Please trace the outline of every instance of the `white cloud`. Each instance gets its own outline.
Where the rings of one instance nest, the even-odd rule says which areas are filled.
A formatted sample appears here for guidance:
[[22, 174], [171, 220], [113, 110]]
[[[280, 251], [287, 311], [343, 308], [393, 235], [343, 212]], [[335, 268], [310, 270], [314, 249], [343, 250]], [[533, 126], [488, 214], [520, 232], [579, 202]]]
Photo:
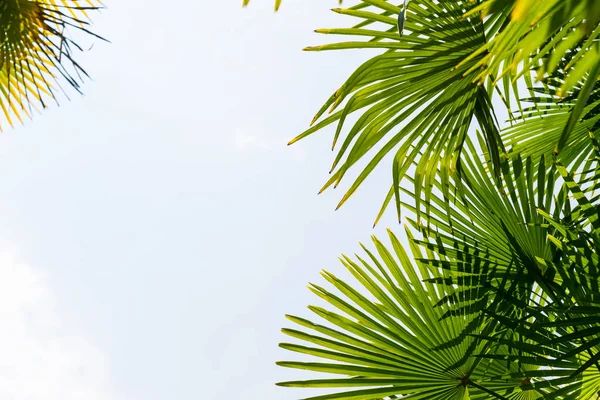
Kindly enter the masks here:
[[18, 261], [14, 246], [1, 246], [0, 251], [0, 399], [12, 400], [113, 400], [117, 397], [111, 383], [108, 359], [103, 353], [81, 336], [67, 334], [61, 327], [60, 317], [51, 291], [40, 272]]

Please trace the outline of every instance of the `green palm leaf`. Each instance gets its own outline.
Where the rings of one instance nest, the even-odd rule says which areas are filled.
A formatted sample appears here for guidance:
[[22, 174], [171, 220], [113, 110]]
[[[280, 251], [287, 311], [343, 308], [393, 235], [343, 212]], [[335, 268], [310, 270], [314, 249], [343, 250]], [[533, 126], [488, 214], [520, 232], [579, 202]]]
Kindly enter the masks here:
[[[355, 37], [350, 41], [306, 48], [311, 51], [373, 48], [385, 51], [361, 65], [318, 111], [312, 126], [291, 142], [304, 138], [330, 125], [336, 125], [332, 148], [337, 151], [326, 187], [335, 187], [356, 169], [357, 176], [338, 205], [342, 205], [385, 158], [393, 154], [393, 180], [377, 220], [394, 198], [398, 215], [402, 206], [409, 214], [407, 221], [420, 235], [415, 238], [409, 229], [410, 255], [390, 232], [393, 252], [374, 239], [376, 254], [364, 248], [369, 259], [341, 259], [359, 285], [352, 285], [327, 272], [323, 276], [334, 289], [313, 285], [310, 289], [333, 308], [308, 307], [324, 321], [320, 325], [298, 317], [288, 317], [302, 328], [283, 331], [301, 343], [282, 343], [283, 348], [318, 360], [281, 362], [281, 366], [331, 374], [321, 379], [285, 382], [281, 386], [340, 389], [310, 399], [509, 399], [593, 399], [600, 393], [600, 263], [597, 252], [600, 245], [600, 146], [596, 139], [600, 123], [600, 8], [592, 1], [482, 0], [478, 1], [416, 0], [400, 7], [383, 0], [363, 0], [351, 7], [333, 11], [359, 20], [352, 28], [320, 29], [320, 33]], [[491, 101], [494, 89], [509, 109], [510, 125], [499, 133]], [[517, 92], [521, 81], [527, 84], [531, 97], [522, 100]], [[473, 144], [467, 131], [477, 126], [478, 147]], [[519, 112], [510, 111], [511, 99], [518, 99]], [[541, 83], [533, 83], [532, 70], [536, 70]]]
[[489, 76], [498, 80], [504, 77], [514, 81], [534, 68], [538, 68], [538, 78], [541, 79], [552, 74], [566, 55], [571, 60], [566, 67], [568, 74], [558, 94], [565, 94], [593, 67], [600, 62], [599, 40], [600, 34], [600, 8], [595, 0], [483, 0], [466, 14], [475, 14], [481, 12], [484, 17], [501, 20], [502, 28], [492, 33], [486, 45], [471, 56], [486, 54], [472, 67], [472, 71], [481, 68], [477, 79], [483, 83]]
[[[444, 297], [455, 292], [450, 286], [439, 286], [426, 281], [439, 275], [436, 271], [421, 264], [414, 265], [396, 237], [390, 232], [393, 252], [388, 251], [381, 242], [373, 238], [376, 255], [363, 246], [369, 261], [357, 256], [357, 262], [345, 256], [341, 261], [360, 284], [356, 288], [326, 271], [322, 275], [336, 291], [312, 284], [310, 289], [337, 311], [332, 311], [319, 307], [308, 307], [325, 322], [319, 325], [303, 318], [287, 316], [303, 330], [283, 329], [284, 333], [307, 344], [281, 343], [282, 348], [322, 359], [327, 362], [288, 361], [277, 363], [281, 366], [343, 376], [339, 378], [284, 382], [278, 385], [291, 387], [342, 388], [346, 391], [314, 397], [310, 399], [385, 399], [400, 396], [417, 399], [470, 399], [509, 398], [503, 395], [518, 391], [516, 382], [506, 378], [494, 385], [500, 392], [486, 388], [488, 377], [509, 375], [502, 362], [491, 360], [480, 362], [474, 358], [464, 359], [463, 355], [470, 348], [483, 352], [483, 346], [473, 337], [466, 337], [450, 346], [443, 345], [455, 339], [466, 326], [476, 320], [478, 316], [464, 314], [444, 319], [445, 306], [433, 307]], [[422, 258], [419, 247], [415, 245], [410, 248], [414, 257]], [[505, 348], [496, 348], [501, 354]]]
[[[447, 0], [440, 1], [422, 0], [409, 3], [403, 37], [396, 30], [397, 18], [400, 8], [381, 0], [366, 0], [353, 7], [333, 11], [361, 20], [354, 28], [320, 29], [319, 33], [357, 36], [368, 40], [344, 42], [306, 48], [310, 51], [374, 48], [386, 50], [382, 54], [371, 59], [358, 68], [321, 108], [314, 119], [315, 125], [295, 138], [291, 143], [308, 136], [333, 123], [337, 124], [333, 142], [334, 148], [340, 143], [332, 168], [332, 176], [322, 189], [337, 185], [356, 164], [365, 157], [370, 159], [341, 200], [339, 207], [347, 200], [385, 157], [394, 154], [393, 175], [397, 211], [400, 213], [399, 184], [408, 173], [414, 161], [418, 159], [414, 175], [417, 182], [416, 189], [423, 190], [427, 199], [432, 182], [438, 175], [444, 183], [460, 167], [459, 160], [467, 132], [475, 117], [485, 135], [487, 147], [495, 166], [499, 167], [499, 150], [502, 146], [488, 93], [471, 82], [476, 74], [464, 76], [478, 58], [457, 67], [462, 60], [485, 44], [485, 27], [479, 18], [463, 18], [463, 3]], [[343, 135], [346, 120], [354, 113], [360, 113], [357, 122]], [[327, 108], [332, 115], [324, 117]], [[377, 26], [370, 29], [364, 29], [368, 25]]]
[[[576, 170], [584, 164], [592, 152], [592, 143], [589, 139], [590, 132], [597, 136], [600, 130], [600, 82], [590, 77], [584, 80], [574, 88], [571, 94], [562, 100], [558, 97], [557, 93], [565, 78], [564, 72], [558, 71], [545, 82], [545, 88], [535, 88], [536, 96], [523, 100], [533, 105], [526, 108], [512, 121], [512, 125], [501, 131], [502, 140], [510, 147], [513, 154], [518, 154], [523, 157], [532, 157], [537, 158], [543, 155], [549, 158], [556, 153], [559, 142], [568, 143], [568, 146], [561, 145], [560, 157], [562, 162]], [[584, 95], [579, 96], [586, 84], [588, 92]], [[568, 137], [563, 136], [568, 127]]]
[[[323, 399], [386, 398], [392, 394], [414, 398], [462, 398], [468, 391], [470, 398], [590, 399], [599, 391], [600, 335], [600, 293], [598, 289], [598, 256], [588, 245], [600, 227], [597, 210], [586, 194], [599, 186], [600, 168], [586, 175], [586, 187], [575, 183], [559, 164], [557, 174], [542, 161], [535, 169], [531, 158], [524, 162], [517, 158], [503, 162], [503, 190], [498, 192], [494, 177], [479, 160], [465, 157], [462, 191], [449, 199], [452, 206], [448, 212], [446, 200], [434, 194], [426, 226], [409, 219], [424, 235], [423, 239], [410, 238], [413, 262], [392, 234], [393, 255], [375, 239], [378, 257], [369, 252], [370, 263], [359, 258], [359, 264], [345, 257], [343, 262], [360, 283], [364, 293], [329, 274], [325, 274], [327, 280], [341, 292], [342, 296], [315, 285], [312, 290], [346, 315], [310, 307], [335, 328], [317, 325], [292, 317], [295, 322], [335, 339], [359, 337], [360, 341], [349, 344], [366, 351], [356, 358], [285, 344], [284, 348], [345, 363], [342, 367], [336, 364], [292, 362], [281, 365], [320, 372], [350, 375], [345, 379], [287, 382], [284, 386], [363, 388], [315, 398]], [[448, 382], [433, 377], [450, 371], [458, 371]], [[455, 384], [466, 376], [469, 380], [462, 389]], [[565, 195], [569, 190], [578, 204], [572, 204]], [[294, 331], [292, 336], [305, 341], [308, 337]], [[333, 343], [310, 337], [313, 344]], [[580, 241], [584, 232], [592, 238]], [[579, 226], [593, 229], [572, 231]], [[389, 378], [398, 374], [406, 379]], [[366, 349], [362, 344], [375, 345]]]
[[[544, 377], [543, 381], [531, 383], [534, 388], [555, 388], [547, 393], [544, 398], [559, 398], [588, 399], [595, 398], [599, 390], [600, 362], [600, 294], [598, 249], [600, 245], [600, 224], [596, 192], [600, 175], [600, 147], [592, 135], [591, 146], [594, 150], [594, 158], [588, 162], [588, 168], [578, 183], [561, 163], [556, 163], [556, 170], [565, 184], [560, 190], [554, 189], [547, 191], [552, 195], [558, 192], [563, 200], [567, 191], [572, 195], [574, 202], [560, 200], [551, 213], [541, 205], [547, 202], [538, 197], [539, 218], [525, 217], [535, 229], [547, 229], [546, 243], [554, 247], [549, 256], [530, 254], [536, 258], [528, 269], [528, 275], [532, 275], [539, 290], [518, 291], [488, 284], [488, 289], [498, 297], [501, 293], [501, 301], [486, 304], [485, 314], [496, 323], [495, 328], [478, 337], [490, 343], [498, 343], [520, 351], [507, 358], [515, 362], [525, 362], [544, 371], [532, 376]], [[438, 245], [433, 250], [448, 257], [447, 265], [455, 266], [450, 270], [471, 272], [465, 265], [472, 265], [474, 257], [466, 262], [464, 256], [458, 257]], [[539, 167], [537, 179], [537, 190], [550, 187], [542, 183], [549, 180], [553, 170], [548, 171], [542, 162]], [[520, 240], [512, 240], [512, 254], [527, 255], [527, 251]], [[518, 199], [514, 199], [514, 204], [535, 204], [531, 196], [526, 196], [527, 190], [521, 190]], [[448, 277], [439, 283], [451, 283], [463, 287], [464, 293], [472, 287], [456, 279], [450, 282]], [[458, 296], [456, 302], [464, 309], [470, 298]], [[505, 274], [506, 280], [522, 279], [522, 274]], [[535, 180], [526, 179], [523, 187], [534, 186]], [[515, 264], [529, 257], [520, 256], [518, 260], [512, 260]], [[508, 313], [511, 304], [518, 312]], [[426, 261], [431, 264], [440, 263], [434, 259]], [[483, 354], [478, 356], [486, 358], [495, 355]], [[477, 283], [480, 287], [484, 280], [480, 278]], [[457, 237], [465, 233], [458, 229]], [[479, 287], [479, 292], [487, 292]], [[537, 266], [540, 270], [530, 269]], [[513, 163], [519, 163], [518, 157]], [[523, 281], [517, 287], [522, 288]], [[515, 178], [520, 174], [514, 173]]]
[[[506, 141], [528, 152], [522, 156], [548, 154], [547, 147], [583, 156], [578, 150], [585, 127], [580, 121], [600, 70], [597, 49], [600, 44], [600, 8], [591, 0], [578, 1], [482, 0], [478, 2], [418, 0], [409, 3], [408, 11], [385, 0], [364, 0], [351, 7], [334, 11], [360, 20], [352, 28], [318, 29], [319, 33], [352, 36], [357, 40], [307, 48], [312, 51], [375, 48], [386, 52], [366, 62], [336, 91], [315, 116], [312, 127], [295, 138], [291, 143], [310, 135], [331, 124], [337, 124], [332, 147], [338, 148], [331, 170], [332, 176], [322, 188], [337, 187], [348, 173], [358, 168], [357, 176], [340, 201], [338, 208], [350, 197], [386, 156], [394, 155], [393, 174], [394, 187], [388, 198], [393, 198], [400, 214], [400, 183], [409, 173], [416, 180], [415, 190], [429, 198], [432, 182], [441, 179], [443, 193], [447, 194], [449, 177], [460, 169], [460, 159], [467, 131], [476, 121], [484, 136], [487, 150], [495, 171], [499, 175], [500, 154]], [[548, 80], [556, 73], [562, 73], [560, 85], [553, 89], [553, 96], [564, 97], [568, 110], [550, 115], [546, 124], [533, 119], [549, 112], [537, 103], [529, 109], [522, 111], [518, 88], [521, 78], [532, 89], [536, 88], [530, 73], [533, 67], [538, 69], [538, 79]], [[490, 98], [496, 82], [504, 82], [502, 90], [495, 88], [510, 112], [511, 97], [517, 98], [524, 123], [508, 128], [502, 138], [498, 133]], [[346, 133], [345, 124], [354, 112], [359, 118]], [[397, 29], [400, 19], [407, 34], [402, 36]], [[476, 87], [473, 82], [487, 85], [485, 90]], [[355, 166], [362, 161], [362, 167]]]

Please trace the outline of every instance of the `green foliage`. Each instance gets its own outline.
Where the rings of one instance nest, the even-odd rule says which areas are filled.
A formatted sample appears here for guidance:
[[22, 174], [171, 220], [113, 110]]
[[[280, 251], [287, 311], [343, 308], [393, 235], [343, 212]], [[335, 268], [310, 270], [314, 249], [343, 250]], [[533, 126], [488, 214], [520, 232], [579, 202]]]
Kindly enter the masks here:
[[478, 77], [482, 83], [489, 77], [495, 77], [496, 81], [503, 79], [511, 82], [535, 68], [540, 79], [555, 71], [565, 56], [569, 57], [569, 64], [565, 69], [568, 73], [565, 81], [558, 90], [558, 94], [565, 94], [600, 61], [598, 38], [600, 34], [600, 7], [595, 0], [485, 0], [469, 10], [466, 15], [480, 14], [484, 18], [488, 17], [496, 23], [488, 32], [488, 42], [472, 55], [486, 54], [472, 69], [481, 68]]
[[[600, 6], [588, 1], [543, 2], [504, 0], [470, 2], [453, 0], [416, 0], [409, 3], [402, 37], [397, 30], [397, 18], [402, 8], [383, 0], [364, 0], [351, 7], [333, 11], [359, 20], [351, 28], [317, 29], [322, 34], [354, 37], [355, 40], [305, 48], [309, 51], [320, 51], [371, 48], [384, 50], [383, 54], [370, 59], [357, 69], [327, 101], [315, 116], [312, 127], [293, 139], [291, 143], [311, 135], [332, 124], [336, 125], [332, 147], [337, 150], [331, 170], [332, 175], [323, 188], [337, 187], [350, 170], [358, 168], [357, 175], [340, 201], [340, 206], [351, 196], [385, 157], [393, 157], [392, 173], [396, 210], [400, 215], [400, 201], [398, 187], [409, 172], [417, 181], [416, 190], [424, 192], [426, 202], [433, 181], [437, 179], [446, 182], [453, 173], [460, 173], [460, 159], [468, 129], [479, 129], [486, 143], [486, 149], [497, 175], [507, 141], [502, 139], [491, 100], [494, 93], [502, 99], [515, 120], [524, 116], [514, 116], [511, 106], [516, 98], [519, 112], [524, 113], [521, 105], [519, 85], [535, 89], [531, 71], [537, 68], [537, 78], [548, 80], [558, 74], [562, 75], [561, 84], [555, 89], [554, 96], [572, 101], [576, 112], [559, 134], [560, 141], [553, 143], [553, 151], [577, 141], [570, 138], [575, 129], [586, 101], [583, 97], [577, 105], [571, 93], [581, 88], [579, 83], [590, 73], [597, 75], [600, 63], [597, 16]], [[357, 114], [357, 121], [348, 128], [346, 122], [352, 114]], [[410, 170], [413, 161], [417, 161], [414, 171]], [[589, 23], [595, 17], [596, 24]]]
[[[334, 9], [339, 13], [360, 19], [360, 23], [351, 28], [331, 29], [318, 29], [319, 33], [367, 37], [366, 41], [351, 41], [306, 48], [311, 51], [370, 48], [384, 48], [384, 53], [367, 61], [336, 91], [315, 116], [315, 125], [297, 137], [292, 142], [308, 136], [333, 123], [337, 124], [332, 147], [341, 142], [332, 167], [332, 176], [322, 189], [338, 185], [349, 170], [364, 158], [368, 159], [366, 167], [360, 172], [340, 202], [340, 206], [352, 195], [384, 157], [393, 155], [393, 177], [397, 212], [400, 213], [399, 186], [416, 160], [414, 176], [417, 182], [415, 190], [424, 191], [426, 202], [430, 197], [431, 183], [437, 178], [441, 179], [446, 189], [449, 176], [460, 170], [460, 157], [467, 132], [474, 122], [480, 127], [487, 144], [487, 149], [498, 171], [502, 146], [488, 91], [471, 83], [478, 75], [469, 71], [481, 58], [476, 56], [466, 63], [459, 64], [485, 44], [485, 24], [477, 17], [463, 17], [463, 4], [449, 0], [438, 1], [428, 0], [409, 2], [402, 38], [398, 35], [396, 16], [401, 9], [381, 0], [370, 0], [348, 9]], [[343, 135], [346, 119], [353, 113], [361, 114], [345, 135]], [[328, 107], [332, 115], [324, 117]]]
[[[338, 185], [350, 172], [356, 176], [339, 203], [341, 207], [384, 159], [392, 160], [392, 181], [375, 223], [394, 199], [396, 213], [407, 213], [405, 229], [409, 249], [390, 231], [391, 248], [373, 237], [375, 252], [363, 246], [366, 255], [340, 259], [357, 282], [349, 283], [325, 271], [323, 275], [329, 286], [311, 285], [310, 289], [328, 304], [328, 308], [309, 306], [320, 322], [289, 315], [296, 327], [283, 332], [294, 340], [280, 347], [300, 354], [301, 360], [280, 362], [281, 366], [325, 374], [321, 378], [279, 383], [283, 386], [336, 389], [309, 399], [362, 399], [366, 400], [417, 399], [597, 399], [600, 395], [600, 148], [600, 4], [595, 0], [413, 0], [399, 5], [383, 0], [360, 0], [348, 8], [332, 10], [356, 21], [351, 27], [316, 30], [320, 33], [351, 39], [305, 49], [311, 51], [358, 49], [381, 49], [381, 53], [364, 62], [318, 110], [311, 127], [291, 141], [299, 141], [332, 125], [335, 155], [330, 178], [322, 189]], [[495, 113], [503, 106], [510, 119], [499, 125]]]
[[[500, 398], [595, 399], [600, 388], [600, 291], [598, 257], [600, 225], [596, 191], [600, 184], [600, 152], [596, 140], [590, 138], [595, 157], [586, 162], [587, 170], [577, 182], [561, 163], [515, 157], [502, 163], [502, 182], [499, 190], [495, 177], [477, 157], [465, 157], [464, 175], [449, 208], [444, 197], [433, 193], [426, 226], [409, 217], [410, 256], [391, 232], [392, 252], [374, 237], [375, 255], [363, 246], [369, 260], [344, 257], [342, 261], [359, 283], [355, 287], [327, 273], [323, 275], [337, 292], [313, 285], [310, 289], [337, 309], [331, 312], [315, 306], [308, 308], [330, 324], [320, 325], [295, 317], [290, 320], [325, 336], [285, 329], [284, 333], [311, 345], [282, 344], [283, 348], [339, 363], [283, 362], [281, 366], [345, 375], [345, 378], [288, 382], [282, 386], [356, 389], [313, 398], [318, 399], [390, 399], [403, 396], [427, 399]], [[477, 154], [475, 147], [467, 140], [468, 155]], [[404, 202], [404, 207], [415, 213], [414, 206]], [[414, 192], [404, 187], [405, 195], [414, 197]]]
[[[365, 294], [329, 273], [322, 274], [336, 292], [312, 284], [311, 290], [337, 310], [331, 311], [318, 307], [309, 307], [316, 315], [332, 326], [320, 325], [299, 317], [287, 316], [304, 330], [284, 329], [285, 334], [309, 345], [282, 343], [284, 349], [338, 362], [280, 362], [282, 366], [340, 375], [348, 377], [294, 382], [284, 382], [279, 385], [293, 387], [350, 388], [355, 390], [311, 398], [316, 399], [365, 399], [382, 398], [411, 393], [411, 398], [434, 399], [487, 399], [499, 392], [521, 393], [520, 380], [510, 378], [499, 381], [495, 377], [512, 375], [531, 368], [509, 365], [497, 359], [477, 357], [463, 358], [466, 353], [488, 353], [488, 345], [474, 335], [466, 336], [457, 341], [457, 335], [468, 329], [474, 333], [481, 333], [486, 330], [480, 315], [465, 309], [449, 318], [444, 316], [450, 309], [446, 300], [459, 294], [451, 285], [436, 285], [436, 281], [443, 278], [440, 270], [428, 268], [424, 262], [413, 262], [396, 237], [390, 232], [393, 252], [373, 237], [376, 255], [363, 246], [368, 261], [358, 256], [356, 262], [346, 256], [341, 260], [358, 282]], [[412, 257], [418, 260], [428, 257], [416, 243], [412, 247]], [[492, 349], [495, 355], [507, 355], [508, 347], [497, 346]]]

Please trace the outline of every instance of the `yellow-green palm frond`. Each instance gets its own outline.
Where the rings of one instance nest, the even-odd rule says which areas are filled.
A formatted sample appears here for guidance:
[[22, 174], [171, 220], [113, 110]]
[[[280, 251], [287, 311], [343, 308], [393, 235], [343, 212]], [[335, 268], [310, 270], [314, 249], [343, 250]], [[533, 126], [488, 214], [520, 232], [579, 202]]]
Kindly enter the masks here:
[[88, 29], [89, 23], [88, 12], [101, 8], [101, 1], [94, 0], [3, 0], [0, 4], [0, 106], [5, 121], [0, 121], [0, 131], [6, 123], [12, 126], [14, 119], [22, 122], [22, 116], [30, 116], [33, 110], [46, 107], [48, 100], [57, 100], [56, 93], [63, 90], [60, 85], [60, 81], [65, 81], [73, 88], [79, 92], [81, 79], [87, 75], [83, 68], [73, 59], [73, 49], [83, 50], [72, 38], [72, 33], [78, 31], [98, 37]]
[[471, 15], [481, 12], [481, 17], [490, 21], [494, 21], [488, 33], [488, 43], [480, 48], [475, 54], [484, 56], [471, 67], [471, 71], [480, 71], [476, 80], [482, 83], [490, 77], [495, 80], [506, 79], [508, 84], [533, 70], [537, 70], [537, 78], [541, 80], [548, 78], [559, 66], [564, 59], [568, 58], [569, 62], [563, 66], [566, 77], [563, 85], [558, 90], [557, 94], [566, 96], [577, 83], [584, 78], [593, 66], [600, 62], [600, 3], [596, 0], [483, 0], [466, 14]]

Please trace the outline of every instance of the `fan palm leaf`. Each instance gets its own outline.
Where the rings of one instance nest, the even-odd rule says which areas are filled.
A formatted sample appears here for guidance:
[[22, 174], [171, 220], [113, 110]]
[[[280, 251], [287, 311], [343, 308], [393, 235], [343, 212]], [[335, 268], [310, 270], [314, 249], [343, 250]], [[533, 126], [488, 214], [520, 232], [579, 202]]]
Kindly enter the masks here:
[[[536, 96], [522, 100], [532, 105], [526, 108], [511, 122], [512, 124], [501, 131], [502, 140], [508, 146], [513, 154], [518, 154], [522, 157], [532, 157], [537, 158], [543, 155], [550, 159], [557, 151], [557, 145], [568, 139], [568, 146], [561, 145], [560, 156], [562, 162], [576, 170], [580, 169], [592, 153], [592, 143], [589, 139], [589, 133], [596, 135], [600, 132], [600, 81], [591, 78], [591, 76], [576, 85], [569, 96], [562, 99], [556, 96], [560, 86], [564, 84], [565, 76], [563, 72], [558, 71], [545, 82], [545, 86], [541, 88], [535, 88]], [[571, 123], [567, 137], [564, 136], [566, 127]], [[580, 96], [581, 91], [588, 89], [584, 96]]]
[[542, 79], [553, 73], [566, 55], [571, 59], [565, 69], [567, 76], [564, 83], [558, 89], [558, 94], [565, 94], [587, 73], [600, 62], [600, 7], [595, 0], [549, 0], [545, 1], [525, 0], [484, 0], [467, 12], [467, 15], [479, 13], [485, 18], [499, 18], [503, 28], [495, 32], [484, 46], [472, 55], [486, 54], [471, 68], [474, 70], [482, 68], [478, 76], [478, 81], [483, 82], [490, 77], [495, 77], [496, 81], [507, 76], [513, 81], [526, 74], [533, 68], [538, 68], [538, 78]]
[[[344, 256], [342, 261], [360, 285], [356, 288], [327, 272], [322, 274], [335, 291], [311, 284], [311, 290], [337, 310], [333, 311], [314, 306], [308, 307], [326, 324], [317, 324], [303, 318], [288, 316], [290, 320], [305, 330], [283, 329], [284, 334], [308, 344], [281, 343], [284, 349], [330, 361], [325, 362], [288, 361], [277, 363], [281, 366], [344, 376], [337, 378], [283, 382], [278, 385], [290, 387], [342, 388], [346, 391], [312, 397], [311, 399], [390, 399], [397, 395], [402, 398], [451, 400], [456, 399], [520, 398], [504, 396], [518, 391], [519, 381], [504, 379], [494, 385], [499, 392], [487, 388], [488, 377], [510, 375], [504, 363], [491, 360], [480, 362], [474, 358], [465, 359], [463, 355], [471, 348], [483, 352], [483, 347], [475, 337], [466, 337], [456, 341], [459, 334], [479, 316], [465, 314], [442, 319], [446, 309], [444, 305], [434, 307], [443, 298], [455, 292], [451, 286], [439, 286], [427, 281], [438, 276], [436, 270], [419, 263], [415, 265], [396, 237], [390, 232], [393, 251], [389, 251], [379, 240], [373, 238], [376, 254], [363, 247], [369, 260], [358, 257], [356, 261]], [[410, 249], [416, 259], [422, 258], [420, 247], [414, 244]], [[505, 353], [506, 349], [498, 347], [499, 353]], [[455, 341], [451, 347], [445, 344]]]
[[[488, 92], [470, 82], [476, 75], [464, 77], [466, 72], [477, 60], [456, 67], [467, 56], [485, 44], [485, 26], [479, 18], [463, 18], [463, 3], [449, 0], [409, 2], [407, 11], [382, 0], [366, 0], [353, 7], [333, 11], [361, 20], [354, 28], [318, 29], [318, 33], [357, 36], [368, 40], [344, 42], [306, 48], [311, 51], [372, 48], [386, 50], [382, 54], [371, 59], [358, 68], [321, 108], [313, 120], [315, 124], [290, 142], [304, 138], [333, 123], [337, 124], [333, 142], [334, 148], [340, 143], [331, 171], [332, 175], [323, 188], [336, 187], [357, 162], [366, 157], [371, 158], [343, 197], [338, 207], [348, 199], [386, 156], [393, 155], [393, 178], [395, 185], [396, 210], [400, 213], [399, 184], [407, 174], [413, 163], [418, 158], [414, 175], [418, 183], [416, 190], [424, 190], [427, 199], [431, 181], [438, 175], [443, 181], [460, 167], [458, 162], [468, 130], [476, 119], [485, 136], [487, 147], [495, 166], [499, 166], [499, 150], [502, 146], [496, 125]], [[407, 14], [402, 38], [397, 31], [397, 20], [394, 16], [401, 12]], [[343, 136], [346, 120], [354, 113], [360, 113], [358, 119]], [[328, 108], [332, 115], [324, 116]]]
[[[577, 204], [570, 214], [558, 219], [542, 211], [540, 213], [556, 230], [554, 236], [550, 237], [557, 249], [557, 257], [549, 263], [548, 267], [556, 270], [564, 296], [555, 296], [542, 310], [539, 306], [531, 305], [525, 312], [535, 316], [535, 323], [523, 331], [524, 335], [533, 336], [542, 333], [549, 339], [539, 342], [539, 351], [550, 349], [555, 352], [556, 360], [574, 360], [573, 366], [563, 371], [573, 377], [582, 375], [581, 380], [562, 385], [565, 390], [570, 387], [576, 398], [595, 399], [600, 389], [600, 319], [597, 315], [600, 311], [600, 274], [598, 252], [600, 248], [600, 224], [596, 191], [600, 177], [600, 146], [592, 135], [591, 140], [594, 151], [593, 166], [577, 183], [569, 171], [558, 160], [555, 167], [564, 180], [566, 186]], [[538, 364], [543, 364], [545, 360], [540, 359]]]
[[[361, 0], [355, 5], [335, 12], [360, 20], [351, 28], [317, 29], [319, 33], [356, 37], [355, 41], [308, 47], [308, 51], [316, 51], [371, 48], [386, 51], [361, 65], [323, 106], [315, 116], [312, 127], [293, 139], [291, 143], [308, 136], [331, 124], [337, 124], [332, 147], [338, 148], [331, 170], [332, 176], [322, 188], [337, 187], [350, 171], [357, 170], [357, 175], [340, 201], [338, 208], [350, 197], [386, 156], [394, 156], [392, 175], [394, 183], [392, 192], [398, 214], [400, 210], [399, 184], [409, 171], [416, 181], [415, 189], [429, 197], [431, 182], [438, 178], [444, 183], [443, 190], [447, 190], [448, 177], [460, 169], [460, 158], [467, 132], [475, 123], [483, 133], [488, 153], [497, 175], [505, 141], [500, 137], [490, 99], [493, 91], [497, 91], [512, 115], [511, 98], [516, 98], [522, 111], [518, 89], [521, 78], [532, 90], [535, 86], [530, 73], [533, 67], [538, 69], [538, 78], [546, 80], [559, 71], [564, 78], [552, 95], [565, 99], [570, 106], [567, 122], [542, 140], [535, 134], [527, 136], [527, 126], [507, 130], [504, 138], [514, 144], [526, 139], [530, 153], [541, 153], [539, 146], [576, 153], [575, 145], [582, 143], [580, 118], [600, 70], [597, 48], [600, 44], [600, 9], [593, 0], [536, 2], [531, 0], [481, 0], [477, 1], [417, 0], [398, 6], [383, 0]], [[538, 111], [535, 104], [522, 114], [530, 122]], [[354, 113], [359, 119], [345, 132], [347, 122]], [[550, 123], [559, 124], [557, 115]], [[361, 161], [365, 163], [360, 170], [356, 165]], [[473, 84], [485, 84], [485, 90]], [[502, 89], [494, 84], [504, 82]]]
[[[554, 206], [553, 216], [544, 210], [544, 201], [538, 201], [539, 218], [525, 218], [534, 229], [547, 229], [547, 243], [554, 247], [550, 257], [532, 254], [533, 277], [539, 291], [524, 292], [492, 284], [492, 276], [469, 280], [455, 278], [456, 273], [473, 272], [474, 256], [457, 255], [456, 247], [440, 244], [429, 247], [437, 253], [446, 256], [443, 267], [455, 273], [438, 281], [442, 283], [458, 285], [461, 295], [451, 298], [460, 305], [459, 310], [473, 309], [473, 296], [469, 296], [475, 287], [478, 295], [490, 291], [496, 295], [502, 294], [501, 302], [490, 302], [481, 295], [475, 299], [484, 298], [485, 313], [496, 323], [493, 329], [478, 337], [491, 343], [500, 343], [512, 349], [520, 349], [527, 354], [510, 354], [508, 359], [517, 362], [526, 362], [541, 369], [534, 376], [541, 380], [531, 380], [531, 386], [538, 389], [553, 388], [544, 398], [594, 399], [599, 390], [600, 362], [600, 300], [598, 256], [600, 225], [597, 202], [598, 196], [589, 197], [598, 187], [600, 176], [600, 147], [592, 135], [592, 143], [595, 167], [585, 173], [579, 184], [561, 163], [556, 163], [556, 170], [564, 183], [559, 192], [564, 200], [566, 190], [572, 195], [575, 203], [565, 201], [561, 207]], [[527, 180], [524, 187], [537, 185], [532, 192], [545, 188], [550, 195], [558, 191], [544, 184], [552, 174], [541, 162], [536, 180]], [[520, 240], [511, 240], [512, 254], [527, 254], [527, 250]], [[523, 274], [504, 274], [503, 281], [522, 280]], [[527, 198], [525, 189], [518, 198], [522, 204], [535, 204], [531, 197]], [[434, 259], [420, 261], [440, 266], [440, 260]], [[459, 228], [453, 234], [459, 237], [464, 236], [464, 231]], [[519, 257], [513, 261], [515, 265], [525, 257]], [[512, 374], [515, 379], [527, 375]], [[483, 353], [480, 357], [489, 357], [493, 355]], [[507, 313], [511, 308], [520, 312]], [[486, 241], [476, 248], [485, 247]], [[539, 224], [542, 217], [546, 224]], [[507, 236], [513, 235], [506, 229]], [[523, 288], [522, 282], [516, 287]]]
[[79, 92], [80, 79], [88, 74], [74, 59], [73, 50], [82, 50], [72, 38], [68, 30], [76, 30], [96, 36], [88, 29], [89, 23], [88, 12], [100, 8], [101, 2], [94, 0], [7, 0], [0, 3], [0, 105], [6, 123], [12, 126], [15, 119], [22, 122], [23, 116], [31, 116], [32, 111], [40, 106], [44, 108], [49, 100], [57, 100], [57, 92], [62, 91], [59, 82], [63, 81]]

